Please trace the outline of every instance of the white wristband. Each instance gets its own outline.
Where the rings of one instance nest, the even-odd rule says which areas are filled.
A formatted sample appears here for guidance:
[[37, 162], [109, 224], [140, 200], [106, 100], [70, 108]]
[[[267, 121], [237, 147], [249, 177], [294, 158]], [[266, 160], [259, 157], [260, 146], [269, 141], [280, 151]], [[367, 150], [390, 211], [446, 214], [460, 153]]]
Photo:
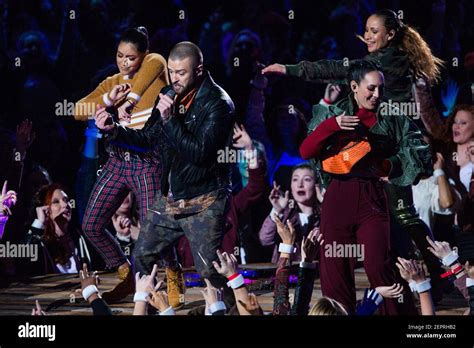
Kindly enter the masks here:
[[437, 178], [441, 176], [444, 176], [445, 174], [445, 172], [441, 169], [435, 169], [433, 173], [433, 175], [436, 179]]
[[474, 279], [470, 278], [466, 278], [466, 287], [469, 287], [474, 286]]
[[283, 214], [281, 213], [277, 213], [277, 212], [273, 207], [272, 210], [270, 213], [270, 217], [273, 222], [275, 222], [275, 216], [279, 218], [281, 221], [283, 218]]
[[305, 262], [301, 261], [299, 265], [301, 269], [302, 268], [311, 269], [316, 269], [316, 263], [310, 262]]
[[281, 243], [280, 242], [278, 251], [281, 253], [283, 253], [292, 254], [296, 252], [296, 248], [291, 245], [283, 243]]
[[209, 308], [210, 313], [212, 314], [218, 311], [223, 310], [225, 311], [226, 309], [225, 303], [223, 301], [219, 301], [210, 305]]
[[88, 286], [82, 290], [82, 294], [83, 298], [87, 301], [89, 297], [95, 293], [98, 293], [99, 291], [95, 285], [90, 285]]
[[240, 273], [237, 277], [228, 282], [227, 281], [227, 286], [232, 288], [233, 289], [239, 288], [245, 284], [244, 278]]
[[160, 316], [166, 316], [175, 315], [175, 311], [174, 310], [171, 306], [169, 307], [165, 310], [159, 313]]
[[415, 293], [417, 292], [416, 282], [414, 280], [410, 280], [409, 282], [409, 286], [412, 292]]
[[148, 292], [136, 292], [133, 299], [134, 302], [146, 302], [146, 298], [150, 295], [149, 294]]
[[376, 293], [377, 294], [375, 298], [375, 303], [376, 305], [380, 305], [383, 301], [383, 296], [376, 291], [377, 290], [374, 290]]
[[114, 103], [109, 99], [108, 94], [109, 93], [105, 93], [102, 98], [104, 103], [107, 107], [111, 107]]
[[139, 102], [141, 98], [141, 96], [135, 93], [131, 92], [129, 92], [127, 96], [127, 98], [131, 98], [135, 100], [135, 104]]
[[372, 289], [368, 291], [367, 296], [368, 299], [372, 299], [377, 306], [379, 306], [383, 301], [383, 296], [376, 291], [376, 289]]
[[427, 291], [431, 289], [431, 285], [430, 280], [429, 278], [424, 281], [420, 283], [417, 283], [416, 286], [417, 292], [420, 293]]
[[455, 250], [452, 250], [449, 254], [445, 256], [442, 260], [443, 265], [448, 267], [457, 261], [459, 256]]
[[36, 219], [35, 219], [32, 224], [31, 226], [35, 228], [42, 229], [44, 229], [44, 225], [40, 220]]
[[329, 106], [332, 105], [328, 103], [323, 99], [325, 98], [322, 98], [319, 103], [320, 104], [325, 106]]

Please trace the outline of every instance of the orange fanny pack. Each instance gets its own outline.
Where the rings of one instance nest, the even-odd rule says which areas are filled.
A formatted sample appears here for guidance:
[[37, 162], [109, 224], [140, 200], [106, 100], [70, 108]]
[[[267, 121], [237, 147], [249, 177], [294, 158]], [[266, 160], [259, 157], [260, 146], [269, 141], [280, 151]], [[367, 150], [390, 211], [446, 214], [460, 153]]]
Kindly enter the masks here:
[[340, 150], [337, 154], [327, 158], [322, 161], [322, 167], [324, 171], [333, 174], [346, 174], [350, 173], [354, 165], [368, 153], [372, 150], [370, 144], [367, 140], [363, 140], [359, 141], [351, 141]]

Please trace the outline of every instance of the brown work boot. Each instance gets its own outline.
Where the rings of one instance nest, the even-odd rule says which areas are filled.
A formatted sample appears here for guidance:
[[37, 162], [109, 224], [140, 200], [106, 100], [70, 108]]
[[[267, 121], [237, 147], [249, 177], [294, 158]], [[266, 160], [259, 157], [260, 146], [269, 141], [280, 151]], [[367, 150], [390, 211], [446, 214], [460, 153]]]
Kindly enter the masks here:
[[123, 299], [128, 295], [133, 293], [135, 289], [135, 280], [132, 271], [130, 263], [127, 262], [118, 267], [118, 273], [119, 283], [111, 290], [102, 294], [102, 298], [108, 303], [114, 303], [119, 301]]
[[180, 309], [184, 306], [185, 302], [184, 297], [185, 289], [185, 285], [184, 278], [181, 266], [179, 264], [176, 269], [168, 268], [165, 269], [166, 273], [167, 285], [167, 289], [169, 305], [175, 310]]

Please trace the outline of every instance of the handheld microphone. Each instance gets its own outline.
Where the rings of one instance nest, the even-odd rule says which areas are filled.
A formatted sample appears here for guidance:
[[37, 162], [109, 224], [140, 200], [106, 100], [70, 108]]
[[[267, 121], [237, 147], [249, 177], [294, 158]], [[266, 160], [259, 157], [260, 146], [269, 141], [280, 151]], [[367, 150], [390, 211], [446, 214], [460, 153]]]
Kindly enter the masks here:
[[172, 87], [169, 91], [167, 91], [165, 95], [171, 98], [171, 99], [175, 99], [174, 98], [176, 95], [176, 93]]
[[[167, 96], [173, 100], [174, 100], [174, 99], [176, 95], [176, 93], [173, 88], [169, 89], [165, 94], [165, 96]], [[169, 117], [163, 118], [163, 115], [162, 118], [164, 120], [168, 120], [170, 116], [173, 116], [171, 115], [167, 116]], [[173, 105], [172, 108], [172, 112], [174, 108], [174, 106]], [[156, 108], [158, 108], [158, 105], [156, 105]]]

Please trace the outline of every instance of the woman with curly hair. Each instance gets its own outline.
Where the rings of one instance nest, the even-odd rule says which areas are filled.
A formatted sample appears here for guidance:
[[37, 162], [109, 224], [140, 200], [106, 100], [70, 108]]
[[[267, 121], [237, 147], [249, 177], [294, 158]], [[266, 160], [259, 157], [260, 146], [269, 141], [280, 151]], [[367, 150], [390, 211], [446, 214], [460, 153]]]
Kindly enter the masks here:
[[444, 122], [435, 107], [429, 89], [417, 83], [416, 94], [421, 106], [421, 118], [427, 130], [432, 136], [437, 147], [439, 147], [445, 160], [444, 171], [438, 171], [440, 175], [445, 176], [453, 180], [455, 189], [461, 196], [461, 203], [456, 212], [456, 221], [453, 216], [447, 220], [440, 219], [442, 228], [449, 231], [451, 226], [455, 225], [454, 234], [448, 233], [446, 240], [455, 237], [462, 260], [472, 259], [474, 253], [471, 247], [474, 231], [474, 105], [458, 104], [452, 110], [446, 122]]

